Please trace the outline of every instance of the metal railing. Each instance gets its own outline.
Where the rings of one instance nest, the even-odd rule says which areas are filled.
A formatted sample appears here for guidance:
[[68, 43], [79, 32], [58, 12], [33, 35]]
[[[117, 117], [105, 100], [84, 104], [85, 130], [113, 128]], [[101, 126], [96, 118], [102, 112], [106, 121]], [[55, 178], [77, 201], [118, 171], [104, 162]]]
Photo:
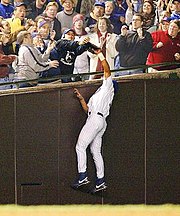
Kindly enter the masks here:
[[[47, 83], [57, 81], [63, 79], [70, 78], [74, 78], [75, 80], [78, 76], [79, 77], [83, 80], [83, 77], [93, 75], [102, 75], [103, 73], [103, 71], [95, 71], [97, 72], [79, 73], [75, 74], [59, 75], [53, 77], [32, 79], [24, 80], [26, 79], [20, 80], [14, 79], [13, 81], [2, 83], [0, 83], [0, 86], [11, 85], [15, 85], [18, 89], [19, 84], [24, 83], [30, 83], [34, 82], [39, 83]], [[179, 66], [180, 68], [180, 63], [176, 62], [166, 62], [159, 64], [145, 65], [141, 65], [130, 67], [119, 69], [111, 70], [112, 73], [125, 71], [141, 69], [142, 71], [142, 69], [146, 72], [144, 73], [148, 73], [148, 68], [154, 68], [168, 66], [173, 66], [178, 65], [177, 69]]]

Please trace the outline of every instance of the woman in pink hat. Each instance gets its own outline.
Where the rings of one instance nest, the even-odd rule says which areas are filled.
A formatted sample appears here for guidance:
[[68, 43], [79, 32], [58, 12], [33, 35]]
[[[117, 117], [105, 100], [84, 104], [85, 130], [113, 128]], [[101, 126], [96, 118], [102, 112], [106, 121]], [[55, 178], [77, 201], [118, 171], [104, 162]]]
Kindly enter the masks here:
[[[84, 28], [84, 16], [80, 14], [78, 14], [73, 17], [73, 28], [76, 34], [75, 39], [75, 41], [80, 41], [87, 37], [87, 33]], [[88, 73], [89, 71], [89, 64], [87, 52], [86, 50], [85, 52], [78, 56], [77, 57], [75, 61], [74, 68], [73, 74], [84, 73]], [[88, 76], [84, 76], [83, 79], [87, 79], [90, 77]]]

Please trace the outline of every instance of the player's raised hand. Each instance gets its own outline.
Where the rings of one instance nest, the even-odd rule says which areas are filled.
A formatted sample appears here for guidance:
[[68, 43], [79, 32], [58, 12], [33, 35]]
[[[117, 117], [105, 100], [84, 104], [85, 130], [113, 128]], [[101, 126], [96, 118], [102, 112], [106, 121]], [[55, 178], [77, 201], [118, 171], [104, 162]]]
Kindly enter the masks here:
[[77, 88], [74, 88], [74, 93], [79, 100], [82, 100], [83, 98], [83, 97], [80, 93]]

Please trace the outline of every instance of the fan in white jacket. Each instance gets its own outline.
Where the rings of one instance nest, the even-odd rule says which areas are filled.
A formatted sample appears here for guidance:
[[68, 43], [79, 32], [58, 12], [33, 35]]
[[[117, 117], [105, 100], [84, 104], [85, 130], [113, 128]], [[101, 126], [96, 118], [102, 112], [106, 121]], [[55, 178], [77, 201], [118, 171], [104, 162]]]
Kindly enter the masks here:
[[[102, 52], [106, 59], [110, 67], [110, 71], [114, 69], [114, 60], [118, 53], [115, 48], [116, 41], [118, 40], [118, 35], [113, 33], [112, 32], [112, 27], [110, 22], [108, 18], [102, 17], [100, 17], [96, 25], [96, 32], [93, 33], [89, 35], [91, 43], [96, 45], [96, 46], [101, 48]], [[103, 70], [101, 62], [98, 59], [97, 55], [88, 52], [88, 54], [90, 58], [90, 72], [102, 71]], [[101, 78], [101, 76], [94, 75], [96, 76], [90, 76], [90, 79], [97, 78]]]

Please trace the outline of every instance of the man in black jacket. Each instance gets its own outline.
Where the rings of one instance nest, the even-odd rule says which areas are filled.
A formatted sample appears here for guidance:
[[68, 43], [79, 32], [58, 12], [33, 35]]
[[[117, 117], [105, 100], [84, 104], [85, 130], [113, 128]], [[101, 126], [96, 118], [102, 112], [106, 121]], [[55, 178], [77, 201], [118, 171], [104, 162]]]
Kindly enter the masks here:
[[[146, 63], [147, 57], [153, 46], [153, 40], [150, 33], [143, 29], [143, 19], [142, 15], [138, 14], [134, 14], [133, 18], [132, 19], [132, 30], [128, 30], [126, 26], [122, 26], [121, 30], [121, 34], [115, 45], [116, 50], [120, 53], [119, 54], [120, 68], [124, 68], [136, 66], [141, 65], [145, 65]], [[139, 73], [143, 73], [143, 69], [141, 68], [137, 68], [139, 69], [128, 70], [116, 73], [118, 74], [116, 75], [126, 75]]]

